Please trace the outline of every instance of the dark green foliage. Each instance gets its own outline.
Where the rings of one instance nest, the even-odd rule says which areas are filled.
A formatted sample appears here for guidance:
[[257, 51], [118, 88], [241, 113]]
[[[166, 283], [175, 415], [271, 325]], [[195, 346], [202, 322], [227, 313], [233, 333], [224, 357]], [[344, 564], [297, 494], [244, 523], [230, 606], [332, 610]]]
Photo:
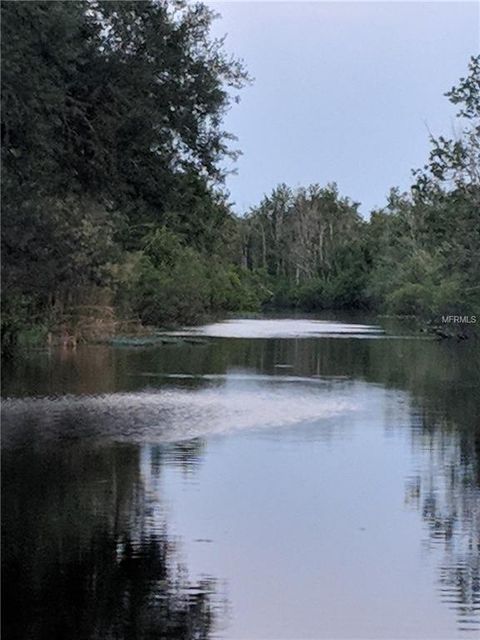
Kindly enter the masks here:
[[[39, 322], [51, 324], [65, 309], [88, 299], [91, 287], [110, 287], [118, 293], [119, 282], [114, 279], [141, 249], [145, 251], [137, 298], [145, 301], [146, 307], [134, 307], [147, 322], [161, 316], [186, 323], [199, 316], [210, 290], [204, 286], [205, 256], [217, 256], [223, 265], [232, 218], [218, 185], [222, 178], [222, 160], [237, 153], [230, 148], [231, 136], [222, 129], [222, 119], [236, 93], [248, 79], [240, 63], [223, 52], [223, 42], [210, 38], [209, 31], [214, 14], [205, 5], [163, 0], [135, 2], [44, 1], [2, 3], [2, 149], [3, 171], [3, 329], [6, 342], [14, 341], [20, 327]], [[165, 231], [167, 240], [176, 237], [176, 254], [158, 261], [157, 254]], [[151, 291], [156, 282], [161, 285], [159, 294]]]
[[104, 304], [114, 325], [116, 316], [153, 325], [197, 322], [209, 316], [235, 311], [255, 311], [264, 306], [301, 308], [311, 310], [370, 307], [400, 314], [480, 313], [480, 58], [472, 58], [468, 75], [446, 95], [457, 106], [462, 129], [459, 139], [433, 138], [431, 155], [407, 195], [392, 191], [387, 206], [364, 222], [355, 203], [339, 194], [336, 184], [293, 190], [282, 184], [242, 219], [233, 215], [222, 187], [224, 159], [237, 155], [222, 125], [223, 116], [248, 78], [240, 62], [226, 55], [222, 41], [212, 40], [209, 29], [214, 15], [206, 6], [181, 0], [32, 2], [22, 1], [2, 3], [2, 345], [12, 348], [20, 334], [45, 336], [59, 327], [67, 334], [80, 306]]
[[269, 293], [255, 274], [225, 262], [218, 258], [214, 258], [203, 255], [190, 246], [185, 246], [176, 235], [162, 227], [146, 238], [144, 249], [133, 257], [133, 262], [119, 290], [119, 304], [134, 311], [143, 323], [158, 326], [173, 325], [179, 322], [186, 324], [194, 324], [216, 314], [239, 310], [246, 311], [259, 311], [262, 302]]
[[143, 256], [138, 266], [138, 270], [132, 283], [133, 289], [133, 295], [132, 306], [144, 323], [160, 325], [169, 324], [179, 320], [188, 324], [192, 324], [203, 318], [205, 314], [205, 302], [208, 298], [208, 292], [207, 280], [203, 265], [200, 259], [191, 249], [187, 249], [171, 268], [156, 268], [148, 257]]
[[367, 265], [363, 234], [365, 225], [357, 210], [357, 204], [339, 195], [336, 185], [328, 185], [325, 189], [316, 185], [294, 191], [281, 184], [245, 219], [245, 251], [247, 264], [252, 268], [262, 268], [269, 276], [274, 293], [271, 301], [275, 307], [298, 307], [308, 310], [357, 307], [363, 305]]
[[384, 211], [373, 214], [369, 227], [369, 239], [372, 267], [370, 279], [370, 292], [373, 300], [395, 313], [418, 314], [438, 316], [444, 314], [477, 315], [480, 307], [480, 56], [471, 60], [468, 77], [461, 79], [459, 85], [446, 94], [453, 103], [459, 105], [458, 115], [464, 126], [457, 140], [433, 139], [429, 161], [421, 171], [416, 172], [410, 195], [392, 192], [388, 206]]
[[409, 193], [404, 194], [392, 189], [386, 208], [372, 213], [369, 223], [362, 222], [354, 203], [340, 197], [334, 185], [321, 189], [315, 186], [293, 192], [282, 184], [254, 210], [244, 221], [245, 253], [250, 267], [262, 266], [269, 275], [274, 293], [271, 304], [281, 307], [298, 307], [308, 310], [369, 307], [395, 314], [438, 318], [442, 315], [478, 315], [480, 307], [480, 58], [471, 58], [468, 76], [446, 94], [459, 108], [458, 115], [464, 125], [458, 139], [432, 138], [432, 149], [428, 162], [422, 170], [414, 172], [415, 181]]
[[3, 2], [3, 128], [6, 162], [9, 168], [25, 178], [42, 178], [44, 187], [108, 192], [111, 199], [134, 198], [150, 206], [159, 214], [176, 203], [175, 188], [185, 194], [186, 175], [192, 174], [197, 182], [204, 178], [218, 179], [221, 175], [219, 162], [229, 151], [228, 144], [231, 137], [221, 129], [221, 118], [230, 102], [229, 87], [240, 88], [247, 78], [240, 64], [225, 55], [221, 42], [210, 40], [209, 31], [213, 13], [203, 5], [148, 0], [141, 2], [118, 1], [20, 2]]

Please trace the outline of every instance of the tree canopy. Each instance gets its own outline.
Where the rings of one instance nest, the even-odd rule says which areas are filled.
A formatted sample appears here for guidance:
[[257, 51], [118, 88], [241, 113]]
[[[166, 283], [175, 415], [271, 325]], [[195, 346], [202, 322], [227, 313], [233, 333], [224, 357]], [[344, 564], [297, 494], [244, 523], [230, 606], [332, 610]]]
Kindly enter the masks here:
[[3, 344], [13, 344], [25, 328], [41, 326], [43, 333], [76, 330], [81, 307], [102, 307], [119, 319], [153, 325], [197, 322], [208, 315], [273, 307], [296, 307], [311, 310], [335, 308], [366, 308], [391, 313], [433, 316], [443, 313], [479, 313], [480, 292], [480, 57], [472, 57], [467, 74], [445, 96], [457, 107], [459, 128], [456, 138], [433, 137], [425, 166], [414, 172], [411, 189], [404, 194], [393, 188], [385, 207], [362, 219], [355, 201], [340, 194], [336, 185], [312, 185], [293, 190], [283, 183], [243, 216], [233, 215], [223, 184], [226, 160], [237, 156], [234, 137], [224, 129], [224, 116], [250, 78], [242, 63], [226, 51], [224, 42], [211, 36], [212, 9], [182, 0], [74, 0], [18, 2], [2, 2], [2, 333]]

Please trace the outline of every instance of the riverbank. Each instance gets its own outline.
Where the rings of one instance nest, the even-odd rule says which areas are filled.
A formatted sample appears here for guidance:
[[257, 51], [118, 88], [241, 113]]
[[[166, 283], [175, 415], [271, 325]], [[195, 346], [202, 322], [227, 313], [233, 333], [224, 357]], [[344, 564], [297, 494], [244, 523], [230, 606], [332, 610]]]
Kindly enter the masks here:
[[[20, 331], [15, 344], [5, 352], [7, 356], [16, 350], [37, 349], [52, 347], [74, 348], [83, 344], [103, 344], [120, 347], [143, 347], [186, 342], [199, 343], [198, 339], [191, 337], [167, 335], [183, 328], [184, 324], [174, 323], [160, 327], [144, 325], [137, 319], [116, 319], [110, 307], [99, 315], [99, 308], [95, 307], [96, 314], [77, 315], [76, 325], [69, 324], [67, 318], [55, 327], [39, 325]], [[354, 322], [358, 319], [370, 319], [373, 323], [382, 325], [388, 334], [428, 336], [440, 340], [462, 341], [479, 338], [479, 331], [476, 319], [470, 322], [452, 317], [442, 318], [425, 318], [409, 315], [376, 314], [372, 312], [366, 314], [356, 310], [331, 310], [318, 313], [314, 313], [298, 309], [293, 315], [291, 310], [279, 309], [274, 312], [243, 313], [204, 316], [190, 327], [239, 317], [257, 319], [265, 317], [274, 318], [296, 317], [332, 321], [341, 321]]]

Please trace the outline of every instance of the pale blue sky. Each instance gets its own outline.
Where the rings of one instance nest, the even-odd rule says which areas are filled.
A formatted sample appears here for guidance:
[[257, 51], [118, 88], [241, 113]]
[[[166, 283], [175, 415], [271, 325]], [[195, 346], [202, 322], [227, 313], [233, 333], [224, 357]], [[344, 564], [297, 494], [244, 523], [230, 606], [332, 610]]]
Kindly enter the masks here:
[[455, 124], [454, 109], [443, 95], [466, 70], [469, 57], [479, 51], [479, 2], [245, 2], [207, 2], [223, 16], [214, 25], [214, 35], [227, 35], [226, 48], [242, 59], [256, 82], [242, 91], [240, 104], [233, 107], [226, 120], [226, 128], [239, 137], [238, 147], [244, 152], [237, 164], [238, 175], [228, 177], [227, 184], [237, 212], [242, 213], [280, 182], [295, 186], [336, 181], [342, 193], [362, 203], [361, 211], [366, 215], [374, 206], [383, 206], [390, 186], [408, 187], [410, 180], [410, 170], [425, 163], [429, 148], [428, 132], [451, 134]]

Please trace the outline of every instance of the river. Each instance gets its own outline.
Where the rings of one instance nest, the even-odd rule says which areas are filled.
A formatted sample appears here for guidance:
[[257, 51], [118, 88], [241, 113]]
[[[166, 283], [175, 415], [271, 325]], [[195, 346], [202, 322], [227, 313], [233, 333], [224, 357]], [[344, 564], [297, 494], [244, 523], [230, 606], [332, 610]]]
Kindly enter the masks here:
[[96, 345], [27, 353], [3, 368], [3, 494], [4, 632], [9, 640], [171, 639], [376, 638], [477, 638], [480, 632], [480, 374], [478, 346], [473, 342], [436, 341], [373, 322], [320, 321], [312, 318], [246, 318], [213, 324], [186, 332], [192, 341], [140, 347]]

